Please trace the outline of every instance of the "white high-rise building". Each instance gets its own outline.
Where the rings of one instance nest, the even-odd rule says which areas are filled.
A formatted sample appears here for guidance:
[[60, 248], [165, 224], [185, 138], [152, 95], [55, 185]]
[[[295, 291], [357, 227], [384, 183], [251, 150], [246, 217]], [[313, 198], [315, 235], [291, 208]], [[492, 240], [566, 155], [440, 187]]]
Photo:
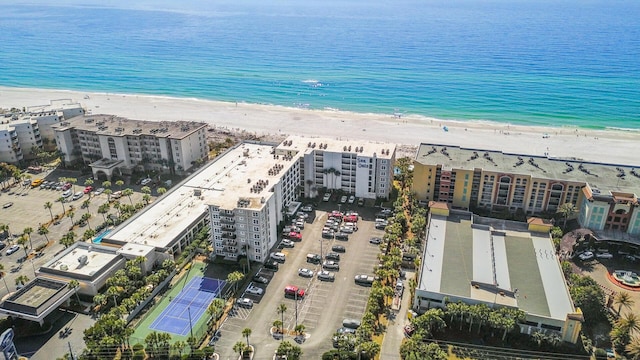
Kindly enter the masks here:
[[161, 122], [132, 120], [111, 115], [80, 115], [64, 121], [54, 127], [56, 144], [64, 156], [64, 162], [82, 161], [90, 164], [93, 169], [94, 176], [98, 176], [101, 172], [109, 178], [114, 171], [129, 173], [135, 170], [143, 171], [152, 169], [163, 172], [174, 172], [182, 173], [191, 169], [196, 162], [206, 161], [208, 157], [208, 148], [206, 136], [207, 124], [194, 122]]

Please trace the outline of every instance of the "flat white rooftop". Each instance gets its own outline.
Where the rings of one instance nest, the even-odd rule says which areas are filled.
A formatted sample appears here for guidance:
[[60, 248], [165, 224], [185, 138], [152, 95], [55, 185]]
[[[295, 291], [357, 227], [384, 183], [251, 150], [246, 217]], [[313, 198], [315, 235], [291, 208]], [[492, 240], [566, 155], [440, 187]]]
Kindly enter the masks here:
[[[102, 272], [111, 265], [111, 263], [121, 257], [116, 253], [116, 249], [110, 248], [103, 246], [90, 245], [86, 243], [77, 243], [77, 245], [71, 247], [61, 254], [61, 256], [45, 264], [42, 268], [45, 269], [58, 270], [56, 271], [76, 275], [82, 275], [85, 277], [91, 277]], [[80, 259], [86, 255], [86, 262], [81, 262]]]
[[206, 214], [210, 204], [229, 210], [237, 208], [239, 200], [248, 200], [244, 208], [260, 210], [264, 205], [262, 199], [266, 200], [273, 194], [270, 190], [280, 179], [283, 174], [296, 162], [299, 156], [274, 158], [272, 153], [274, 146], [268, 144], [242, 143], [208, 164], [200, 170], [150, 205], [146, 209], [106, 236], [105, 241], [143, 244], [159, 248], [167, 248], [195, 221]]
[[502, 229], [498, 231], [487, 225], [474, 224], [467, 218], [452, 215], [448, 218], [434, 215], [431, 218], [428, 230], [428, 237], [418, 290], [470, 299], [478, 301], [516, 306], [530, 314], [561, 320], [565, 320], [567, 314], [575, 312], [551, 239], [546, 235], [511, 229]]
[[[377, 142], [362, 140], [342, 140], [329, 138], [293, 136], [289, 136], [283, 142], [278, 145], [278, 150], [296, 150], [303, 154], [308, 153], [314, 150], [319, 150], [337, 153], [355, 153], [362, 156], [371, 157], [375, 157], [383, 159], [389, 159], [395, 154], [396, 144]], [[322, 149], [320, 146], [322, 143]]]

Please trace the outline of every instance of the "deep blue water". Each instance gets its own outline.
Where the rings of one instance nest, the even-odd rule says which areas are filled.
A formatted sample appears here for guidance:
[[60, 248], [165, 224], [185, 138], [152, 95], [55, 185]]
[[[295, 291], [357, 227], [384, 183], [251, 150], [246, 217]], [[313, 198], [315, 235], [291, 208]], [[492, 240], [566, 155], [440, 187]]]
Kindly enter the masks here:
[[8, 86], [151, 94], [358, 111], [382, 113], [402, 112], [446, 119], [481, 120], [527, 124], [598, 128], [612, 127], [640, 129], [640, 2], [635, 0], [585, 1], [472, 1], [468, 0], [380, 1], [273, 1], [223, 1], [203, 6], [200, 2], [162, 2], [163, 10], [101, 8], [82, 6], [0, 5], [0, 85]]

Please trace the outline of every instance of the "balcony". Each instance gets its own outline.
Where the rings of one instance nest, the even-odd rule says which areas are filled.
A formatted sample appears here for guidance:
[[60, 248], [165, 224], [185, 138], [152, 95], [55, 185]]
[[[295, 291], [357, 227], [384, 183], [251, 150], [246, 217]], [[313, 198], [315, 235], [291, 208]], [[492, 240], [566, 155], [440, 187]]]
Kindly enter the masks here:
[[230, 232], [223, 232], [222, 234], [222, 238], [227, 239], [236, 239], [237, 237], [238, 236], [234, 233]]
[[224, 245], [233, 247], [237, 247], [238, 243], [236, 240], [224, 239], [223, 242]]
[[238, 251], [239, 250], [235, 247], [229, 246], [224, 246], [224, 248], [223, 248], [225, 252], [232, 253], [237, 253]]
[[226, 225], [222, 225], [222, 229], [228, 231], [236, 231], [236, 227], [232, 225], [230, 225], [224, 224]]
[[231, 217], [223, 216], [220, 217], [220, 222], [223, 224], [235, 224], [235, 219]]

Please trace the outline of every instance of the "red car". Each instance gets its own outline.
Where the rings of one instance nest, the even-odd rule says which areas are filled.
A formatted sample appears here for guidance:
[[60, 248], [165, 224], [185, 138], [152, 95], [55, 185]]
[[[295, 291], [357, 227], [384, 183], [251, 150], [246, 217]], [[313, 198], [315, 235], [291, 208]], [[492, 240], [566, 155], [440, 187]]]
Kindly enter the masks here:
[[344, 217], [344, 222], [348, 222], [355, 223], [358, 221], [358, 217], [357, 216], [349, 215]]
[[291, 240], [296, 241], [301, 241], [302, 239], [302, 234], [297, 232], [290, 232], [287, 237]]
[[95, 189], [91, 186], [87, 186], [84, 190], [84, 193], [87, 194], [94, 190]]
[[305, 296], [305, 292], [304, 289], [301, 289], [296, 286], [290, 285], [285, 287], [284, 292], [285, 297], [291, 297], [296, 298], [296, 297], [301, 299]]
[[62, 190], [67, 190], [71, 188], [72, 184], [70, 183], [65, 183], [62, 188]]

